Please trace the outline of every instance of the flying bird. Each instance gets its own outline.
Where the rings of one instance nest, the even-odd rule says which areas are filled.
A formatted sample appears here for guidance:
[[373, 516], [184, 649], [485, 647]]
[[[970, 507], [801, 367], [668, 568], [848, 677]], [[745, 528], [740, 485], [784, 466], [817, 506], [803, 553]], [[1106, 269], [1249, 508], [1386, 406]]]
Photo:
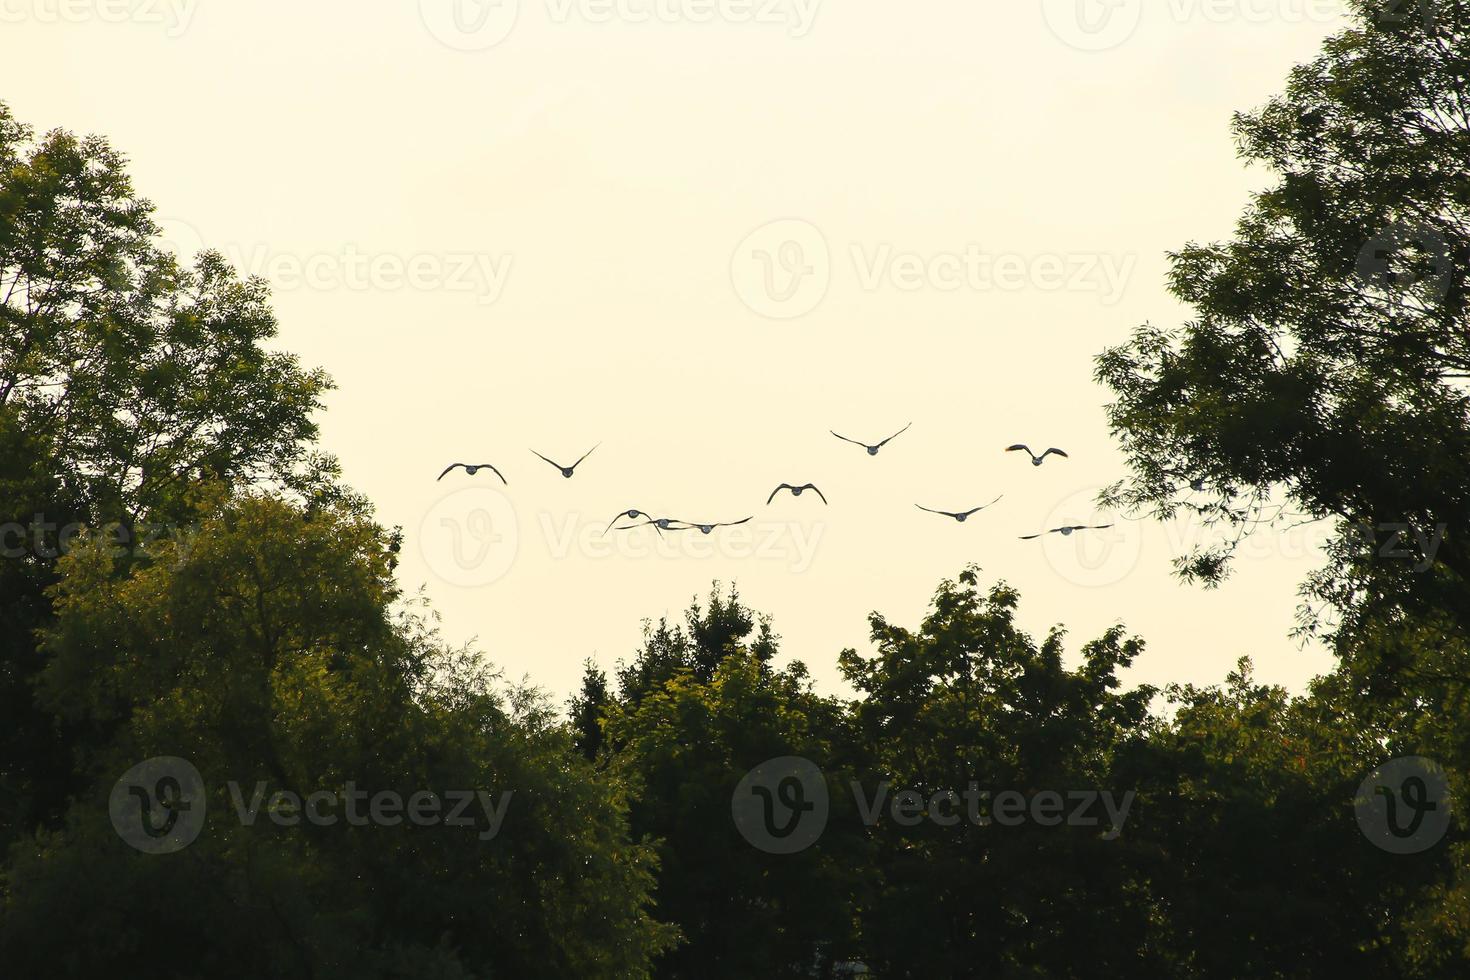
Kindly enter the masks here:
[[455, 463], [446, 468], [437, 478], [436, 482], [441, 481], [447, 475], [456, 468], [463, 468], [468, 475], [473, 477], [482, 469], [489, 469], [502, 480], [503, 484], [509, 484], [497, 468], [490, 464], [475, 464]]
[[530, 450], [535, 455], [559, 470], [564, 478], [571, 479], [576, 469], [598, 446], [595, 446], [569, 467], [563, 466], [534, 450]]
[[956, 521], [962, 523], [970, 516], [988, 507], [996, 502], [1004, 496], [1002, 495], [988, 503], [964, 512], [950, 512], [928, 508], [921, 505], [914, 505], [920, 510], [953, 518]]
[[[629, 530], [638, 527], [653, 525], [660, 535], [666, 530], [687, 530], [689, 527], [674, 527], [673, 525], [687, 523], [667, 518], [654, 519], [648, 513], [633, 509], [618, 514], [609, 525], [608, 530]], [[641, 516], [649, 519], [639, 523], [625, 526], [613, 527], [616, 522], [624, 518], [635, 519]]]
[[1057, 448], [1049, 448], [1038, 456], [1031, 452], [1028, 446], [1024, 444], [1016, 444], [1009, 446], [1005, 452], [1024, 451], [1031, 457], [1032, 466], [1041, 466], [1047, 456], [1054, 454], [1064, 458], [1069, 458], [1068, 454], [1062, 450]]
[[753, 516], [738, 521], [719, 523], [705, 524], [683, 521], [677, 522], [687, 525], [687, 530], [691, 528], [700, 530], [703, 534], [708, 535], [716, 528], [723, 527], [738, 526], [753, 520]]
[[815, 485], [810, 483], [799, 486], [795, 486], [788, 483], [782, 483], [769, 495], [766, 505], [770, 505], [776, 495], [783, 490], [789, 490], [794, 497], [800, 497], [804, 491], [811, 490], [817, 494], [822, 500], [824, 504], [828, 503], [824, 495]]
[[911, 422], [902, 429], [875, 445], [869, 445], [859, 441], [840, 435], [833, 430], [829, 430], [833, 435], [842, 440], [864, 447], [870, 456], [876, 456], [881, 448], [894, 438], [906, 431], [913, 424]]
[[1065, 536], [1071, 535], [1075, 531], [1091, 529], [1105, 529], [1114, 526], [1110, 524], [1109, 525], [1091, 526], [1083, 526], [1079, 525], [1069, 526], [1065, 526], [1034, 534], [1020, 537], [1021, 540], [1031, 540], [1041, 537], [1045, 534], [1054, 533], [1059, 533]]
[[604, 531], [605, 536], [619, 520], [625, 519], [635, 520], [640, 517], [649, 517], [652, 523], [651, 515], [637, 509], [628, 509], [615, 516]]

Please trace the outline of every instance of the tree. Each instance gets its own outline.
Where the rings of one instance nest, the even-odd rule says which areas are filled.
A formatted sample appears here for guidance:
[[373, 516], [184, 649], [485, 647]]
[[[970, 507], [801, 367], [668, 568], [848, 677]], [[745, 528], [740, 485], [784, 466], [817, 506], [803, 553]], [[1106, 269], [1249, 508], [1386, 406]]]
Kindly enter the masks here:
[[647, 630], [644, 646], [632, 663], [621, 668], [619, 696], [607, 710], [604, 733], [610, 775], [628, 787], [632, 832], [657, 850], [659, 867], [655, 917], [678, 925], [682, 942], [659, 962], [659, 977], [824, 977], [854, 944], [854, 906], [864, 862], [860, 837], [831, 831], [798, 854], [769, 854], [743, 838], [732, 816], [732, 797], [745, 774], [768, 760], [795, 756], [807, 759], [827, 772], [835, 814], [845, 805], [837, 773], [844, 723], [841, 703], [816, 695], [802, 663], [772, 668], [778, 641], [767, 624], [742, 604], [733, 588], [727, 598], [715, 588], [705, 609], [693, 603], [683, 627], [665, 622]]
[[1146, 852], [1129, 829], [1110, 836], [1108, 819], [1088, 827], [1065, 820], [1055, 827], [1031, 820], [1020, 826], [974, 823], [975, 815], [989, 815], [990, 801], [971, 808], [967, 793], [1020, 792], [1027, 802], [1055, 792], [1068, 814], [1075, 811], [1074, 792], [1108, 791], [1118, 799], [1135, 787], [1117, 780], [1116, 758], [1148, 737], [1150, 687], [1121, 690], [1117, 674], [1143, 650], [1118, 627], [1083, 647], [1077, 669], [1063, 666], [1063, 632], [1055, 628], [1039, 646], [1014, 624], [1019, 595], [1001, 583], [982, 593], [972, 567], [954, 581], [941, 582], [929, 614], [916, 632], [892, 624], [876, 613], [870, 618], [874, 657], [844, 651], [840, 668], [862, 697], [853, 706], [859, 782], [875, 801], [880, 787], [917, 792], [921, 802], [958, 793], [911, 827], [891, 808], [867, 831], [876, 845], [876, 894], [863, 913], [863, 959], [881, 975], [1074, 976], [1081, 962], [1095, 975], [1125, 976], [1159, 968], [1148, 952], [1150, 910], [1133, 867]]
[[1201, 980], [1262, 976], [1308, 979], [1356, 975], [1417, 977], [1407, 937], [1407, 913], [1444, 871], [1438, 857], [1408, 860], [1376, 849], [1360, 831], [1353, 816], [1354, 796], [1362, 776], [1381, 760], [1378, 733], [1364, 725], [1332, 678], [1319, 679], [1305, 696], [1291, 698], [1283, 688], [1256, 684], [1249, 660], [1243, 659], [1221, 687], [1170, 686], [1166, 692], [1172, 716], [1119, 761], [1119, 778], [1139, 790], [1133, 831], [1142, 857], [1134, 870], [1146, 884], [1166, 975]]
[[74, 732], [36, 708], [30, 692], [43, 661], [33, 638], [52, 618], [46, 595], [67, 532], [81, 526], [110, 530], [128, 556], [142, 556], [141, 539], [186, 529], [196, 517], [201, 482], [238, 485], [266, 479], [310, 497], [338, 498], [334, 464], [309, 450], [317, 430], [311, 417], [329, 384], [320, 372], [301, 370], [294, 358], [264, 349], [276, 330], [263, 281], [240, 281], [217, 254], [205, 253], [187, 270], [157, 246], [151, 205], [134, 194], [121, 156], [102, 139], [56, 131], [38, 139], [0, 103], [0, 464], [0, 521], [5, 531], [0, 583], [0, 707], [8, 720], [0, 739], [0, 845], [58, 817], [71, 785], [67, 761]]
[[[106, 738], [80, 761], [82, 790], [59, 828], [13, 848], [0, 929], [0, 957], [19, 972], [151, 973], [164, 949], [180, 975], [248, 976], [641, 977], [672, 934], [649, 917], [652, 855], [629, 840], [622, 793], [574, 755], [569, 734], [536, 692], [506, 690], [466, 651], [445, 650], [417, 616], [395, 612], [391, 538], [351, 508], [305, 509], [274, 497], [249, 496], [221, 502], [188, 545], [161, 543], [147, 565], [119, 578], [107, 549], [94, 541], [62, 560], [40, 689], [46, 708]], [[125, 845], [108, 819], [108, 794], [118, 777], [139, 761], [161, 756], [186, 758], [205, 776], [208, 819], [198, 839], [177, 854], [140, 854]], [[502, 824], [475, 809], [474, 827], [355, 824], [329, 801], [333, 824], [278, 825], [275, 790], [342, 801], [355, 787], [408, 799], [483, 790], [499, 801]], [[251, 822], [241, 810], [256, 785], [265, 809]]]
[[[1234, 537], [1181, 559], [1182, 572], [1214, 582], [1226, 573], [1233, 540], [1259, 522], [1292, 519], [1271, 501], [1278, 495], [1305, 519], [1338, 522], [1334, 567], [1312, 584], [1311, 597], [1342, 614], [1346, 627], [1374, 618], [1385, 608], [1420, 605], [1453, 612], [1463, 623], [1470, 609], [1465, 528], [1470, 525], [1470, 327], [1466, 280], [1470, 262], [1470, 7], [1460, 0], [1406, 0], [1389, 4], [1357, 0], [1358, 26], [1328, 41], [1320, 58], [1293, 71], [1285, 92], [1257, 112], [1237, 115], [1234, 128], [1243, 155], [1277, 174], [1276, 184], [1255, 196], [1230, 242], [1188, 245], [1172, 256], [1171, 288], [1197, 311], [1198, 319], [1178, 329], [1140, 328], [1130, 344], [1107, 351], [1098, 359], [1097, 376], [1119, 396], [1108, 413], [1134, 474], [1104, 498], [1110, 503], [1170, 515], [1183, 508], [1236, 530]], [[1409, 560], [1383, 560], [1387, 543]]]
[[602, 722], [605, 711], [612, 699], [606, 674], [589, 659], [584, 664], [584, 677], [580, 693], [569, 701], [569, 714], [576, 741], [576, 748], [589, 762], [596, 759], [603, 746]]
[[[339, 485], [334, 461], [312, 451], [325, 376], [265, 348], [276, 330], [264, 282], [240, 280], [216, 253], [204, 253], [187, 269], [157, 247], [150, 205], [133, 194], [122, 157], [101, 140], [55, 131], [38, 140], [0, 105], [0, 522], [0, 711], [0, 848], [0, 956], [12, 970], [86, 976], [172, 969], [177, 975], [642, 976], [673, 933], [649, 917], [652, 854], [629, 839], [622, 789], [594, 775], [540, 693], [504, 687], [469, 651], [445, 650], [420, 617], [403, 609], [393, 576], [399, 537], [376, 526], [366, 501]], [[250, 821], [238, 816], [229, 781], [295, 793], [342, 798], [354, 782], [411, 799], [423, 792], [512, 791], [493, 842], [465, 829], [276, 824], [291, 804], [268, 798]], [[136, 762], [163, 754], [190, 760], [207, 778], [208, 826], [184, 852], [163, 856], [133, 852], [106, 817], [114, 782]]]
[[[1132, 476], [1103, 494], [1104, 502], [1169, 517], [1183, 509], [1226, 531], [1225, 538], [1177, 561], [1182, 575], [1214, 583], [1228, 573], [1232, 545], [1256, 526], [1295, 520], [1332, 522], [1336, 532], [1325, 565], [1303, 585], [1302, 633], [1331, 641], [1339, 666], [1313, 693], [1319, 709], [1336, 711], [1337, 726], [1372, 740], [1347, 752], [1330, 731], [1313, 730], [1311, 740], [1366, 769], [1396, 755], [1427, 755], [1447, 767], [1452, 796], [1465, 800], [1470, 781], [1464, 765], [1470, 730], [1470, 371], [1470, 6], [1461, 0], [1356, 1], [1356, 25], [1327, 42], [1320, 57], [1294, 70], [1283, 95], [1234, 121], [1242, 155], [1274, 173], [1274, 184], [1252, 199], [1229, 242], [1189, 245], [1172, 255], [1171, 288], [1198, 316], [1180, 328], [1142, 327], [1129, 344], [1103, 352], [1096, 374], [1117, 396], [1108, 417], [1129, 458]], [[1470, 957], [1470, 851], [1457, 843], [1387, 867], [1358, 853], [1404, 901], [1386, 910], [1363, 889], [1363, 906], [1394, 920], [1386, 937], [1364, 938], [1351, 909], [1298, 908], [1302, 923], [1328, 915], [1363, 942], [1391, 944], [1398, 968], [1443, 976]], [[1245, 811], [1283, 794], [1298, 808], [1344, 798], [1340, 771], [1308, 786], [1289, 773], [1239, 788]], [[1279, 726], [1288, 711], [1241, 680], [1231, 689], [1229, 717], [1251, 716]], [[1322, 837], [1323, 862], [1342, 852], [1343, 842]], [[1224, 709], [1192, 700], [1194, 719]], [[1309, 892], [1329, 882], [1297, 870]], [[1236, 867], [1222, 879], [1249, 888]], [[1359, 895], [1355, 882], [1329, 884]]]

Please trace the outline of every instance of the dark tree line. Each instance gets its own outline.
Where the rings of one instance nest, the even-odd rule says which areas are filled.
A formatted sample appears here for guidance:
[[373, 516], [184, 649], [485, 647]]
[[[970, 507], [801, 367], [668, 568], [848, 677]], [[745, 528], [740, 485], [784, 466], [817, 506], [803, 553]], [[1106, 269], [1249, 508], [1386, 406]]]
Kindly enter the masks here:
[[[1185, 511], [1219, 531], [1218, 542], [1178, 561], [1183, 579], [1220, 581], [1240, 538], [1271, 522], [1329, 520], [1338, 530], [1328, 563], [1303, 586], [1303, 630], [1332, 644], [1337, 665], [1299, 696], [1255, 681], [1247, 660], [1217, 686], [1129, 686], [1123, 672], [1147, 651], [1121, 625], [1073, 647], [1060, 626], [1037, 638], [1016, 627], [1017, 592], [973, 567], [938, 585], [929, 614], [914, 628], [871, 616], [871, 651], [839, 654], [850, 696], [820, 695], [765, 618], [719, 587], [678, 621], [649, 624], [641, 647], [609, 674], [592, 665], [564, 714], [543, 693], [507, 684], [472, 651], [447, 647], [395, 581], [400, 534], [382, 527], [314, 443], [326, 377], [266, 348], [276, 329], [265, 289], [210, 252], [183, 266], [159, 248], [149, 205], [134, 194], [122, 159], [103, 139], [31, 132], [0, 105], [0, 798], [0, 963], [14, 976], [834, 977], [861, 967], [883, 977], [1439, 978], [1470, 975], [1470, 846], [1456, 812], [1442, 841], [1418, 854], [1394, 854], [1372, 843], [1355, 820], [1359, 781], [1385, 759], [1419, 755], [1443, 764], [1453, 798], [1465, 800], [1470, 749], [1470, 562], [1465, 543], [1470, 512], [1470, 8], [1458, 1], [1372, 3], [1267, 105], [1234, 121], [1242, 154], [1276, 174], [1225, 242], [1188, 245], [1173, 256], [1172, 288], [1197, 314], [1180, 327], [1145, 327], [1096, 362], [1131, 473], [1105, 499], [1164, 517]], [[515, 793], [493, 840], [443, 827], [241, 825], [225, 787], [209, 785], [207, 829], [177, 854], [144, 854], [123, 840], [108, 817], [114, 782], [137, 761], [162, 755], [306, 797], [354, 782], [399, 792], [481, 786]], [[791, 854], [755, 845], [731, 810], [739, 789], [768, 759], [808, 759], [818, 775], [787, 801], [827, 800], [823, 832]], [[1038, 801], [1088, 789], [1128, 795], [1121, 819], [971, 823], [962, 795], [972, 784]]]

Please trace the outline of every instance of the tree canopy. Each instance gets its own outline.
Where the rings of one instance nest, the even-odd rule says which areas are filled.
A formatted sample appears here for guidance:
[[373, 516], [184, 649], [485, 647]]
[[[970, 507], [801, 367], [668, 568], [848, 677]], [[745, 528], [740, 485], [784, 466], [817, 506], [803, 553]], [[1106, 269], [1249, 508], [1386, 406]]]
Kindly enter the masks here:
[[[1036, 638], [1018, 627], [1021, 594], [973, 565], [937, 585], [928, 613], [912, 628], [872, 613], [869, 650], [836, 653], [846, 689], [822, 694], [764, 615], [718, 584], [679, 620], [647, 623], [641, 645], [611, 670], [588, 660], [582, 686], [560, 713], [543, 690], [507, 683], [476, 649], [449, 646], [396, 579], [401, 532], [383, 527], [314, 441], [327, 377], [276, 351], [268, 288], [209, 252], [182, 263], [160, 247], [150, 204], [133, 193], [122, 156], [100, 137], [33, 133], [0, 104], [0, 920], [0, 962], [17, 975], [504, 977], [1172, 976], [1186, 980], [1460, 977], [1470, 962], [1470, 845], [1456, 801], [1470, 798], [1470, 558], [1464, 541], [1470, 516], [1470, 8], [1455, 0], [1356, 1], [1354, 25], [1293, 73], [1282, 95], [1234, 120], [1242, 156], [1273, 174], [1225, 242], [1188, 244], [1172, 255], [1171, 287], [1195, 312], [1183, 326], [1147, 326], [1096, 361], [1130, 473], [1103, 500], [1132, 513], [1191, 514], [1220, 537], [1177, 563], [1183, 578], [1218, 583], [1241, 536], [1282, 521], [1330, 521], [1337, 531], [1323, 567], [1303, 585], [1303, 629], [1331, 643], [1336, 664], [1299, 694], [1259, 683], [1248, 658], [1217, 685], [1136, 686], [1127, 674], [1148, 648], [1120, 622], [1075, 645], [1060, 624]], [[1449, 788], [1447, 800], [1401, 797], [1436, 834], [1400, 847], [1363, 827], [1365, 806], [1397, 806], [1372, 774], [1401, 763]]]

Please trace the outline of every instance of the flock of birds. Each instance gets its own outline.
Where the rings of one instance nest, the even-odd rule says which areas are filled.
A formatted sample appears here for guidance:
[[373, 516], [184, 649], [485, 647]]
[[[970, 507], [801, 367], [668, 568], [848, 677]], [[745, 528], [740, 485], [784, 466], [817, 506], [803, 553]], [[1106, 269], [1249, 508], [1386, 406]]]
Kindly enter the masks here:
[[[708, 536], [717, 528], [742, 525], [754, 519], [753, 515], [736, 521], [706, 523], [654, 516], [642, 510], [634, 508], [622, 511], [612, 519], [604, 533], [651, 526], [661, 535], [666, 531], [697, 530]], [[508, 487], [508, 482], [500, 470], [490, 463], [472, 464], [457, 462], [445, 468], [437, 479], [441, 481], [454, 470], [461, 469], [472, 478], [483, 470], [490, 470]], [[783, 482], [772, 491], [766, 502], [768, 507], [783, 490], [798, 498], [810, 489], [827, 505], [827, 497], [812, 483], [797, 485]], [[1048, 448], [1038, 455], [1026, 445], [1017, 443], [1006, 448], [1005, 452], [1023, 452], [1029, 456], [1033, 466], [1040, 467], [1050, 455], [1069, 459], [1068, 454], [1059, 448]], [[1070, 535], [1075, 532], [1111, 528], [1112, 524], [1099, 525], [1067, 525], [1021, 536], [1020, 540], [1032, 540], [1048, 534]], [[1000, 495], [996, 499], [965, 511], [953, 512], [916, 505], [922, 511], [950, 518], [960, 523], [1002, 499]], [[533, 454], [559, 471], [564, 478], [571, 479], [580, 465], [599, 447], [600, 442], [570, 465], [563, 465], [532, 449]], [[912, 422], [892, 435], [875, 444], [868, 444], [831, 431], [836, 438], [864, 448], [869, 456], [876, 456], [882, 448], [911, 427]], [[638, 523], [617, 525], [622, 519]]]

